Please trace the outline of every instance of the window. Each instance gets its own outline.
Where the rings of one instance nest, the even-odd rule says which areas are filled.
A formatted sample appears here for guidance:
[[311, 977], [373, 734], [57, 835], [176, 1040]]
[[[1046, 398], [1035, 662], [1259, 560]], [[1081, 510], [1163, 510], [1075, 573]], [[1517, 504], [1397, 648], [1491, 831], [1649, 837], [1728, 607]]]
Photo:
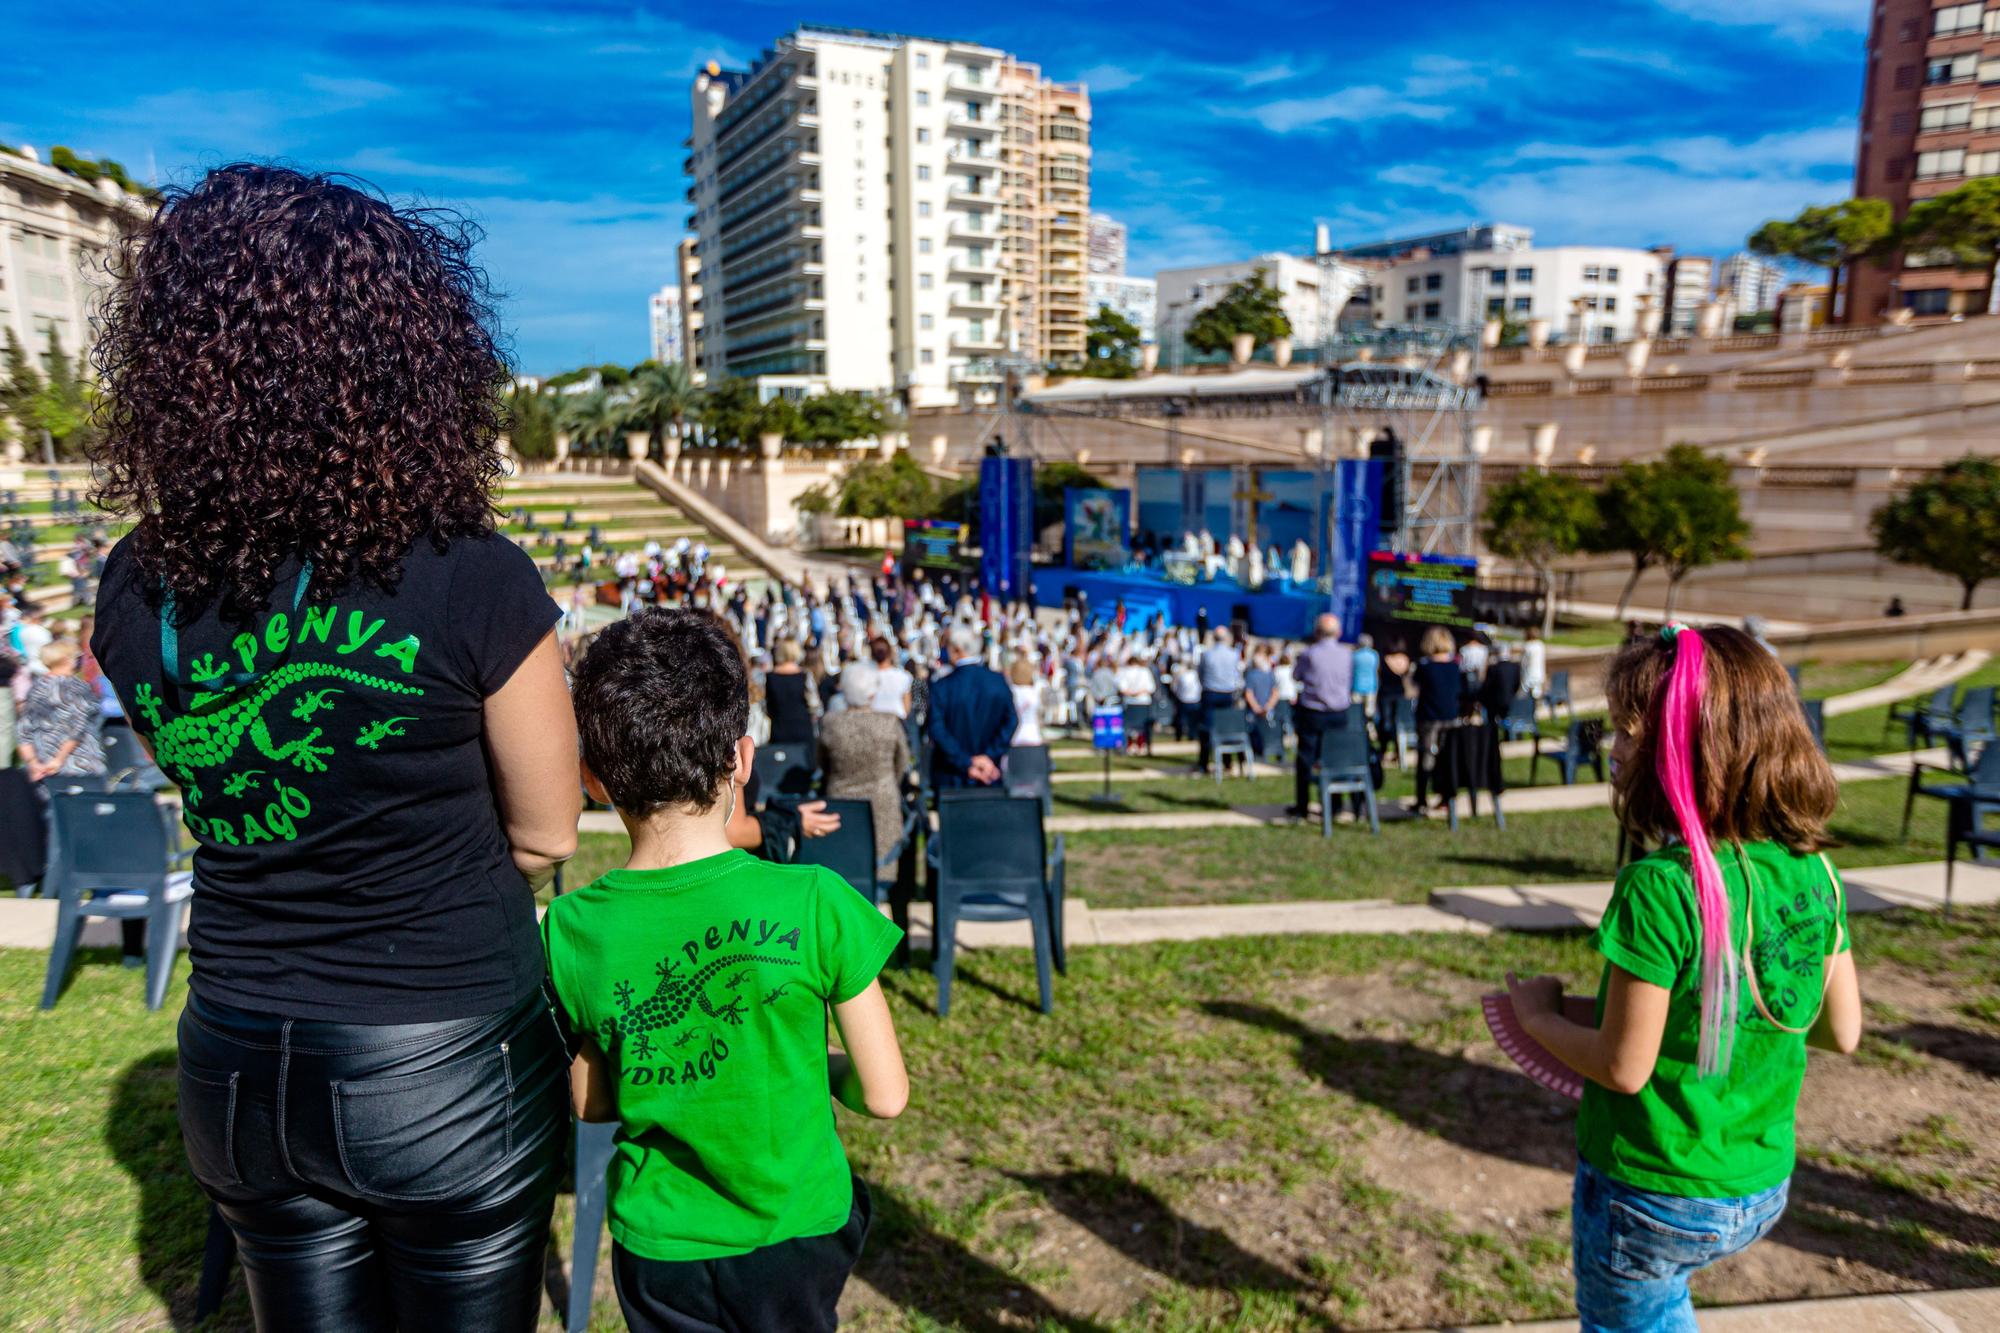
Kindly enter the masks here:
[[933, 283], [933, 278], [931, 274], [927, 273], [918, 274], [918, 285], [920, 290], [928, 290], [932, 289]]
[[1584, 267], [1581, 274], [1582, 280], [1588, 282], [1600, 281], [1602, 277], [1602, 269], [1598, 266], [1593, 265]]
[[1508, 271], [1504, 268], [1497, 268], [1490, 271], [1489, 280], [1491, 285], [1497, 287], [1503, 287], [1506, 283]]
[[924, 365], [930, 365], [934, 363], [934, 351], [927, 348], [920, 351], [920, 362]]
[[1531, 311], [1531, 298], [1526, 296], [1516, 296], [1513, 301], [1513, 308], [1515, 312], [1524, 314]]
[[2000, 59], [1984, 59], [1979, 62], [1978, 71], [1979, 80], [1984, 85], [2000, 84]]
[[1514, 273], [1515, 282], [1526, 283], [1533, 282], [1535, 271], [1531, 268], [1517, 268]]
[[1620, 277], [1620, 271], [1618, 267], [1610, 266], [1605, 269], [1605, 281], [1615, 283], [1619, 281]]
[[931, 331], [934, 327], [934, 316], [930, 314], [923, 314], [919, 316], [919, 326], [922, 331]]
[[1406, 323], [1413, 323], [1417, 321], [1419, 307], [1413, 303], [1405, 306], [1405, 319]]
[[1412, 275], [1407, 278], [1406, 285], [1406, 291], [1410, 293], [1417, 293], [1420, 289], [1420, 279], [1417, 275]]
[[1909, 112], [1905, 111], [1892, 112], [1889, 123], [1890, 134], [1897, 135], [1909, 133], [1912, 127], [1912, 118]]
[[2000, 175], [2000, 151], [1988, 151], [1970, 153], [1966, 156], [1964, 169], [1967, 176], [1974, 177]]
[[1933, 36], [1943, 36], [1977, 30], [1982, 24], [1984, 3], [1950, 4], [1936, 10], [1934, 14]]
[[915, 67], [918, 69], [928, 69], [928, 53], [922, 52], [915, 53]]
[[921, 254], [928, 254], [932, 253], [932, 239], [928, 237], [922, 237], [918, 239], [918, 252]]
[[919, 164], [916, 168], [916, 179], [919, 181], [928, 181], [931, 179], [930, 166], [923, 164]]
[[1892, 182], [1903, 180], [1906, 174], [1906, 159], [1899, 157], [1888, 159], [1885, 168], [1885, 179]]
[[1971, 128], [1976, 132], [2000, 130], [2000, 103], [1980, 106], [1975, 106], [1972, 113]]
[[919, 107], [928, 107], [930, 103], [929, 95], [928, 91], [919, 89], [915, 93], [915, 105]]
[[974, 343], [983, 343], [985, 339], [984, 328], [984, 319], [973, 319], [968, 322], [968, 340]]
[[928, 201], [919, 201], [917, 205], [917, 215], [921, 218], [927, 218], [931, 216], [931, 203]]
[[1928, 290], [1904, 291], [1903, 296], [1906, 308], [1919, 315], [1938, 315], [1950, 313], [1950, 291], [1946, 289], [1926, 289]]
[[1919, 120], [1919, 132], [1931, 132], [1966, 128], [1971, 122], [1972, 104], [1969, 100], [1944, 103], [1933, 103], [1922, 108]]
[[1617, 308], [1617, 300], [1616, 296], [1608, 295], [1603, 300], [1603, 310], [1608, 313], [1615, 312]]
[[1438, 273], [1432, 273], [1425, 276], [1425, 291], [1430, 292], [1442, 291], [1442, 275]]
[[1897, 67], [1894, 79], [1894, 87], [1899, 90], [1908, 90], [1916, 85], [1916, 68], [1913, 64]]
[[1931, 57], [1926, 64], [1925, 83], [1932, 85], [1954, 83], [1972, 79], [1978, 70], [1979, 60], [1977, 53]]
[[931, 142], [930, 129], [921, 127], [916, 130], [916, 142], [919, 144], [927, 144]]
[[18, 242], [24, 251], [28, 254], [51, 260], [60, 258], [60, 244], [56, 237], [31, 231], [22, 231], [16, 234]]
[[1441, 315], [1441, 306], [1439, 302], [1426, 302], [1423, 308], [1425, 318], [1432, 320], [1438, 319]]
[[1917, 155], [1917, 179], [1934, 179], [1962, 175], [1964, 170], [1965, 150], [1960, 148], [1924, 152]]
[[1489, 317], [1503, 316], [1507, 299], [1503, 296], [1496, 296], [1488, 299], [1486, 306], [1486, 311]]

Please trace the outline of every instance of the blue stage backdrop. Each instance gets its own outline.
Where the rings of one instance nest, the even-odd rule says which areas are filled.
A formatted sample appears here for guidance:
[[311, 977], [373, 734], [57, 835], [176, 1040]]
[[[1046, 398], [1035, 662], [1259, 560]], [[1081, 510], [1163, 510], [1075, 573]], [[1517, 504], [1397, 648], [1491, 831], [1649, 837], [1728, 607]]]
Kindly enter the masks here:
[[1291, 547], [1302, 539], [1310, 546], [1313, 540], [1313, 518], [1322, 482], [1322, 473], [1288, 470], [1257, 472], [1252, 490], [1256, 499], [1256, 544], [1261, 548], [1277, 547], [1284, 562], [1289, 562]]
[[1330, 569], [1332, 576], [1332, 610], [1340, 618], [1343, 638], [1351, 642], [1363, 629], [1370, 555], [1381, 545], [1381, 501], [1384, 461], [1349, 459], [1338, 461], [1334, 493], [1329, 499]]
[[1072, 487], [1065, 489], [1065, 563], [1073, 568], [1121, 570], [1130, 556], [1128, 536], [1131, 493], [1123, 490]]
[[1031, 584], [1031, 556], [1034, 537], [1032, 465], [1028, 459], [986, 457], [982, 460], [980, 475], [980, 579], [983, 589], [1004, 602], [1028, 597]]
[[1173, 544], [1183, 532], [1208, 530], [1222, 544], [1233, 531], [1234, 478], [1228, 469], [1140, 468], [1137, 476], [1138, 530], [1152, 535], [1160, 543]]

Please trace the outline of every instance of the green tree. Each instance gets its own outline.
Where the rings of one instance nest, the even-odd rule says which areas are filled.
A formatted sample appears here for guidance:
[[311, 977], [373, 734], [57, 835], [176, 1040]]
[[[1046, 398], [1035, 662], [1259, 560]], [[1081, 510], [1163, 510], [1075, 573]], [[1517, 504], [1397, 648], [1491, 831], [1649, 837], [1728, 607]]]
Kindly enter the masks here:
[[756, 436], [759, 406], [755, 386], [751, 380], [734, 377], [724, 377], [719, 380], [712, 379], [702, 396], [699, 409], [699, 421], [710, 443], [749, 443]]
[[1836, 308], [1842, 268], [1883, 254], [1894, 246], [1898, 235], [1891, 205], [1884, 199], [1860, 196], [1831, 205], [1808, 207], [1794, 218], [1766, 220], [1748, 239], [1748, 249], [1762, 256], [1795, 259], [1830, 271], [1827, 309], [1830, 315]]
[[937, 484], [906, 452], [899, 452], [887, 460], [868, 460], [857, 463], [842, 478], [837, 510], [842, 517], [881, 518], [917, 518], [931, 516], [939, 499]]
[[671, 435], [678, 438], [687, 420], [698, 408], [699, 392], [686, 365], [678, 362], [667, 364], [648, 360], [636, 367], [625, 389], [625, 396], [635, 428], [646, 429], [654, 446], [660, 445]]
[[800, 420], [798, 439], [812, 443], [835, 444], [851, 440], [875, 438], [902, 428], [902, 418], [893, 404], [875, 395], [856, 391], [833, 391], [803, 399], [798, 404]]
[[1220, 300], [1200, 311], [1189, 324], [1185, 336], [1187, 344], [1198, 351], [1210, 353], [1231, 351], [1234, 337], [1240, 334], [1251, 334], [1255, 346], [1262, 346], [1292, 333], [1290, 321], [1284, 312], [1279, 292], [1266, 282], [1266, 270], [1260, 267], [1250, 277], [1234, 284]]
[[1870, 524], [1879, 554], [1892, 561], [1932, 570], [1957, 580], [1963, 591], [1961, 610], [1970, 610], [1976, 590], [1983, 581], [2000, 576], [2000, 461], [1969, 455], [1946, 465], [1936, 476], [1920, 482], [1876, 511]]
[[755, 415], [755, 435], [776, 434], [789, 441], [797, 441], [801, 437], [804, 419], [798, 403], [786, 397], [775, 397], [761, 404]]
[[1688, 444], [1675, 444], [1657, 461], [1624, 464], [1611, 478], [1598, 498], [1599, 522], [1588, 549], [1627, 554], [1634, 565], [1618, 601], [1616, 619], [1623, 619], [1640, 578], [1650, 567], [1663, 566], [1669, 574], [1667, 608], [1670, 614], [1677, 600], [1680, 582], [1695, 569], [1720, 560], [1742, 558], [1748, 529], [1727, 461]]
[[557, 413], [558, 419], [571, 436], [573, 448], [582, 453], [609, 454], [617, 449], [620, 435], [627, 423], [627, 407], [602, 388], [585, 393], [564, 396]]
[[5, 334], [4, 360], [0, 360], [0, 407], [24, 435], [29, 431], [33, 404], [43, 389], [43, 377], [11, 328]]
[[1543, 628], [1545, 636], [1553, 631], [1555, 616], [1554, 565], [1557, 560], [1585, 548], [1598, 524], [1595, 494], [1574, 478], [1532, 468], [1488, 490], [1484, 539], [1489, 549], [1499, 556], [1526, 564], [1535, 571], [1544, 597]]
[[1101, 488], [1105, 482], [1073, 461], [1057, 461], [1036, 466], [1034, 473], [1034, 525], [1037, 532], [1064, 520], [1064, 492], [1070, 488]]
[[546, 395], [533, 390], [517, 387], [508, 393], [506, 400], [507, 427], [514, 451], [520, 458], [528, 460], [546, 460], [554, 457], [554, 438], [557, 426], [555, 413]]
[[1083, 372], [1086, 376], [1121, 379], [1136, 376], [1142, 333], [1135, 323], [1107, 305], [1101, 305], [1086, 325], [1086, 352]]
[[19, 344], [11, 344], [8, 354], [10, 398], [19, 397], [16, 420], [29, 444], [45, 433], [57, 456], [65, 458], [83, 457], [96, 436], [97, 391], [94, 382], [85, 374], [81, 356], [73, 360], [65, 353], [55, 329], [49, 329], [42, 359], [43, 374], [34, 375], [31, 365], [17, 381], [13, 355]]
[[1985, 276], [1986, 291], [1974, 308], [1983, 311], [1990, 302], [1994, 266], [2000, 259], [2000, 179], [1979, 176], [1950, 191], [1912, 204], [1898, 233], [1905, 249], [1948, 250], [1960, 268], [1979, 271]]

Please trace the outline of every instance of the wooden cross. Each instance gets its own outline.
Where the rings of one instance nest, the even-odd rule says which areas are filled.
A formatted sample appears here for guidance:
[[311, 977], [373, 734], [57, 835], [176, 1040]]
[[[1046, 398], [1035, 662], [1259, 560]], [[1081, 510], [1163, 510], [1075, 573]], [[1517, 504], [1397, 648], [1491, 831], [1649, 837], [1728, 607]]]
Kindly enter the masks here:
[[1256, 474], [1252, 471], [1247, 489], [1233, 492], [1232, 499], [1246, 503], [1246, 547], [1254, 547], [1257, 543], [1257, 517], [1256, 508], [1259, 503], [1276, 499], [1276, 494], [1263, 489], [1258, 485]]

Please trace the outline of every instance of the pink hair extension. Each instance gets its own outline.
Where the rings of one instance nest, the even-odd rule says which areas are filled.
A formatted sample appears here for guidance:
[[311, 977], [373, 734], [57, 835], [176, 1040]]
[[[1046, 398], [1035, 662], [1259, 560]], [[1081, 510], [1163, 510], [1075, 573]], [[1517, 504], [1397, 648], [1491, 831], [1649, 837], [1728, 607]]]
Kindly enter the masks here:
[[1739, 968], [1731, 937], [1730, 902], [1694, 791], [1696, 736], [1703, 696], [1705, 644], [1697, 631], [1682, 628], [1673, 636], [1675, 659], [1666, 681], [1660, 719], [1661, 733], [1655, 769], [1689, 851], [1701, 930], [1701, 1011], [1698, 1052], [1698, 1078], [1728, 1073], [1738, 1019]]

